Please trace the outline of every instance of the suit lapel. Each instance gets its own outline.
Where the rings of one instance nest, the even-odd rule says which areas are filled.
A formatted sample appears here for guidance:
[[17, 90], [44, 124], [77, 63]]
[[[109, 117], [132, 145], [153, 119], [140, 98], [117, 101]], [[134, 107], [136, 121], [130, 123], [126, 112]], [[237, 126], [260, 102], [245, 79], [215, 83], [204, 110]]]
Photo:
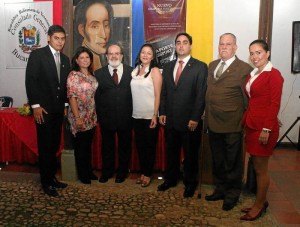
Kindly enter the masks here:
[[[183, 78], [184, 77], [188, 76], [191, 69], [192, 69], [192, 64], [193, 66], [194, 58], [193, 60], [192, 56], [186, 64], [182, 72], [177, 84], [177, 87], [180, 86], [181, 82]], [[175, 63], [174, 65], [173, 69], [174, 71]], [[174, 83], [175, 85], [175, 82]]]
[[120, 86], [122, 82], [122, 85], [126, 79], [124, 75], [127, 75], [127, 69], [124, 65], [123, 63], [123, 73], [121, 79], [119, 83]]
[[212, 74], [213, 74], [221, 60], [214, 62], [214, 65], [212, 65]]
[[220, 61], [220, 60], [216, 61], [215, 61], [211, 63], [210, 69], [208, 73], [209, 73], [208, 78], [208, 80], [212, 81], [212, 83], [216, 83], [217, 81], [214, 77], [214, 72], [216, 69]]
[[224, 79], [222, 78], [226, 77], [226, 75], [231, 74], [236, 70], [237, 70], [239, 60], [236, 56], [236, 58], [230, 65], [222, 74], [218, 80], [218, 81]]
[[46, 46], [45, 49], [45, 55], [49, 64], [50, 67], [49, 67], [52, 72], [51, 75], [53, 75], [55, 79], [57, 82], [58, 84], [59, 82], [58, 75], [57, 73], [55, 61], [52, 53], [49, 46]]
[[176, 60], [174, 60], [171, 65], [170, 68], [170, 73], [168, 73], [169, 78], [173, 86], [175, 87], [174, 74], [173, 74], [176, 62]]
[[108, 66], [108, 64], [105, 69], [106, 72], [104, 74], [106, 78], [106, 79], [110, 84], [114, 86], [119, 86], [115, 84], [112, 76], [110, 73]]
[[63, 72], [65, 72], [66, 63], [65, 59], [61, 53], [60, 55], [60, 60], [61, 64], [60, 69], [60, 74], [61, 80], [59, 81], [65, 80], [64, 75], [68, 75], [67, 74]]

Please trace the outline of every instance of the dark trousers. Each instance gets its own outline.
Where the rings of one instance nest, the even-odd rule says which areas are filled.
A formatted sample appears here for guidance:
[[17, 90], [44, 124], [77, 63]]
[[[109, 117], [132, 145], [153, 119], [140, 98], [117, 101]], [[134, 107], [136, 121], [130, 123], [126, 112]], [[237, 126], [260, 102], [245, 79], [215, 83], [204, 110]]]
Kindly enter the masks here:
[[198, 183], [198, 154], [200, 146], [201, 140], [201, 127], [198, 126], [196, 130], [192, 132], [190, 131], [180, 131], [173, 129], [167, 129], [166, 134], [167, 132], [167, 166], [166, 170], [165, 179], [168, 182], [176, 184], [180, 173], [180, 161], [181, 147], [183, 147], [184, 155], [184, 165], [183, 170], [184, 174], [183, 178], [183, 182], [185, 186], [189, 186], [196, 187]]
[[210, 147], [212, 152], [213, 166], [213, 172], [214, 180], [216, 187], [215, 192], [225, 194], [226, 197], [233, 199], [237, 199], [241, 192], [242, 185], [243, 163], [242, 159], [243, 155], [242, 142], [242, 132], [232, 133], [216, 133], [209, 130], [209, 139]]
[[150, 127], [151, 120], [145, 119], [133, 119], [134, 127], [135, 142], [138, 153], [141, 173], [142, 174], [148, 177], [151, 177], [153, 173], [154, 163], [155, 163], [156, 147], [158, 132], [158, 127], [154, 128], [150, 128], [149, 125]]
[[120, 130], [121, 129], [113, 130], [102, 128], [101, 127], [102, 143], [102, 176], [111, 177], [113, 176], [115, 167], [115, 158], [116, 150], [118, 150], [118, 165], [117, 176], [125, 177], [128, 173], [130, 157], [131, 157], [132, 141], [132, 129]]
[[75, 137], [74, 138], [74, 144], [75, 158], [77, 170], [78, 175], [79, 179], [84, 180], [90, 179], [90, 174], [92, 173], [91, 156], [92, 151], [91, 148], [95, 130], [95, 128], [89, 130], [81, 132], [77, 132]]
[[41, 183], [43, 187], [47, 187], [51, 185], [55, 176], [57, 169], [57, 162], [56, 153], [59, 149], [61, 136], [63, 117], [63, 113], [49, 113], [44, 115], [44, 123], [40, 124], [36, 124], [37, 133], [38, 151], [39, 155], [38, 160], [39, 158], [39, 164]]

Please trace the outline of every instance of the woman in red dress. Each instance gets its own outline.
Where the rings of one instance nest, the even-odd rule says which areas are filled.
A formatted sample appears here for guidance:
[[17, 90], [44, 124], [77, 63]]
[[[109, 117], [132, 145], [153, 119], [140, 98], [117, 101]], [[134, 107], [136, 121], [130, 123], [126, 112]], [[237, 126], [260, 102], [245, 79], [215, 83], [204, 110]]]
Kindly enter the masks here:
[[245, 85], [245, 91], [249, 98], [249, 104], [244, 116], [243, 121], [245, 127], [246, 141], [246, 147], [247, 151], [252, 157], [256, 174], [257, 184], [257, 189], [256, 200], [251, 208], [243, 208], [242, 211], [247, 213], [239, 218], [242, 220], [252, 221], [261, 216], [261, 214], [265, 212], [268, 205], [266, 198], [269, 185], [268, 164], [269, 159], [276, 144], [279, 134], [279, 123], [277, 117], [280, 107], [283, 83], [284, 80], [279, 71], [275, 68], [273, 66], [269, 60], [270, 53], [268, 45], [264, 40], [255, 40], [249, 45], [250, 58], [255, 68], [250, 74]]

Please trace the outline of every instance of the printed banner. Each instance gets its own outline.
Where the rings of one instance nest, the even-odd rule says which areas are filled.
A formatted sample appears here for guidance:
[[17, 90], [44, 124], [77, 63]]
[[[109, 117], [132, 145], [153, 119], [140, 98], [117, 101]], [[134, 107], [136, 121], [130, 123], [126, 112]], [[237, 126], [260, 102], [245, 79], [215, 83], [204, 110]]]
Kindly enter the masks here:
[[53, 5], [52, 1], [50, 2], [6, 3], [4, 4], [5, 9], [6, 43], [6, 68], [24, 68], [26, 67], [29, 55], [32, 51], [43, 46], [47, 45], [47, 34], [48, 28], [52, 25], [53, 19], [52, 5]]
[[185, 32], [186, 28], [186, 0], [143, 0], [144, 12], [144, 19], [145, 41], [152, 44], [156, 50], [156, 56], [158, 61], [162, 66], [166, 63], [175, 58], [175, 38], [177, 33], [181, 32]]

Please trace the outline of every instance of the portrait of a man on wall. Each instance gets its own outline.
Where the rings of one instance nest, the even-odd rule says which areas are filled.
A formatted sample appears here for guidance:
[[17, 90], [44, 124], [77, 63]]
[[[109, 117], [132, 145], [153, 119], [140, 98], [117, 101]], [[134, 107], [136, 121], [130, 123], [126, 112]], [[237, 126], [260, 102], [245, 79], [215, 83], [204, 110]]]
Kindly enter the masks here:
[[[109, 1], [105, 0], [74, 0], [74, 20], [73, 24], [74, 34], [74, 50], [80, 46], [84, 46], [90, 49], [93, 54], [94, 70], [96, 70], [107, 64], [106, 57], [107, 46], [113, 42], [118, 42], [124, 47], [124, 62], [128, 64], [130, 63], [130, 24], [130, 0]], [[119, 17], [118, 13], [121, 14]]]

